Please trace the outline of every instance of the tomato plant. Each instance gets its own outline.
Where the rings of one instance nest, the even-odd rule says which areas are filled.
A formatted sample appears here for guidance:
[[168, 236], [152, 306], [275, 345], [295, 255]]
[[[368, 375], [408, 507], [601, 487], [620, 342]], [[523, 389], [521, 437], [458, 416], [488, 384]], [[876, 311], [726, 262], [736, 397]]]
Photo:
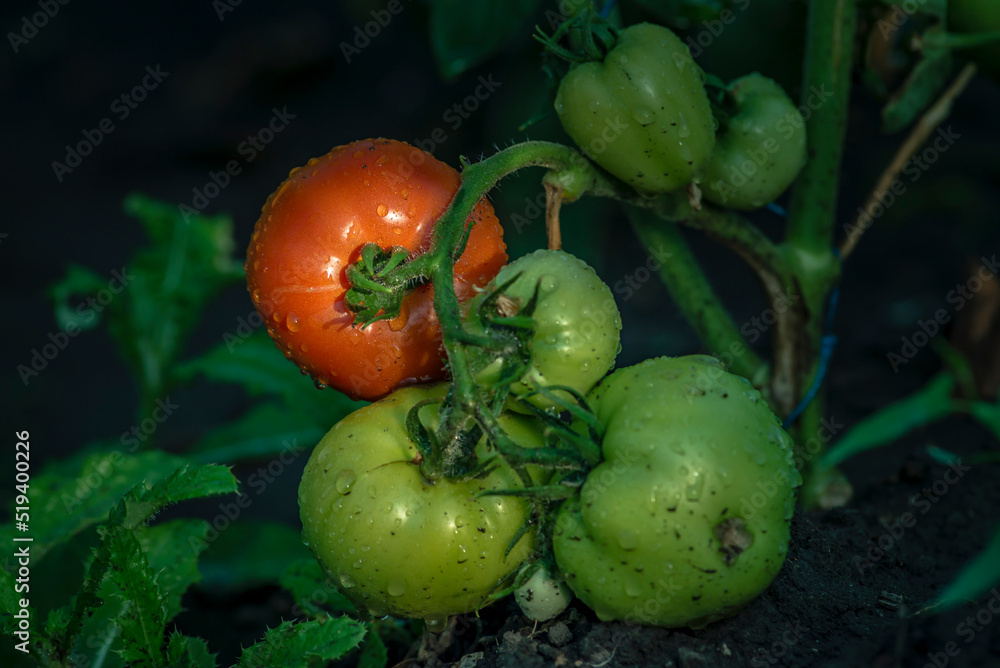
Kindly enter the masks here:
[[[547, 386], [567, 386], [584, 395], [612, 368], [620, 346], [621, 319], [610, 289], [585, 262], [563, 251], [542, 249], [520, 258], [503, 267], [485, 292], [470, 302], [466, 319], [472, 332], [480, 330], [490, 316], [514, 316], [530, 303], [534, 329], [527, 346], [530, 350], [530, 365], [511, 386], [513, 395], [522, 396]], [[505, 359], [495, 359], [479, 374], [482, 379], [495, 378]], [[526, 399], [536, 406], [545, 409], [555, 407], [553, 401], [541, 394], [532, 394]], [[481, 313], [488, 299], [492, 314]], [[491, 289], [507, 285], [498, 297]]]
[[[355, 325], [355, 315], [344, 302], [350, 285], [346, 268], [359, 259], [362, 245], [370, 242], [384, 248], [402, 247], [414, 256], [428, 249], [435, 224], [457, 191], [461, 179], [456, 171], [425, 152], [401, 142], [384, 139], [371, 139], [345, 144], [293, 171], [265, 203], [249, 245], [246, 265], [248, 289], [278, 348], [320, 384], [331, 386], [355, 398], [376, 399], [403, 385], [438, 379], [444, 375], [439, 324], [432, 305], [433, 286], [421, 285], [405, 298], [399, 316], [363, 327]], [[485, 285], [507, 260], [501, 230], [490, 203], [481, 199], [467, 221], [473, 226], [464, 252], [455, 264], [455, 290], [460, 300], [471, 296], [474, 287]]]
[[[487, 449], [484, 438], [476, 448], [482, 463], [496, 466], [488, 474], [464, 480], [439, 480], [432, 484], [422, 476], [417, 460], [418, 449], [407, 431], [407, 415], [422, 401], [437, 401], [418, 410], [432, 428], [448, 385], [404, 388], [347, 416], [329, 431], [312, 453], [298, 491], [304, 539], [329, 574], [356, 606], [376, 617], [391, 615], [426, 619], [430, 625], [441, 624], [448, 615], [478, 610], [527, 557], [535, 546], [533, 532], [522, 535], [507, 555], [508, 547], [530, 517], [531, 505], [527, 500], [502, 496], [479, 497], [485, 491], [519, 488], [522, 482], [511, 468]], [[542, 446], [542, 435], [532, 417], [505, 414], [500, 419], [502, 427], [523, 447]]]
[[715, 150], [705, 173], [703, 195], [706, 200], [731, 209], [748, 210], [763, 207], [784, 192], [800, 172], [806, 161], [806, 137], [805, 122], [796, 106], [779, 85], [767, 77], [755, 73], [733, 81], [726, 89], [724, 101], [734, 107], [734, 112], [720, 127]]
[[717, 359], [705, 356], [652, 359], [612, 373], [588, 397], [604, 430], [602, 437], [603, 462], [591, 471], [578, 494], [565, 502], [559, 512], [553, 539], [555, 558], [571, 589], [604, 620], [626, 620], [661, 626], [701, 626], [734, 613], [770, 585], [784, 561], [799, 474], [794, 465], [791, 441], [758, 393], [744, 378], [728, 373]]
[[603, 60], [591, 60], [572, 66], [559, 85], [555, 107], [563, 127], [577, 145], [600, 166], [642, 192], [659, 193], [675, 190], [699, 179], [709, 160], [715, 144], [714, 123], [703, 81], [705, 76], [691, 57], [687, 46], [670, 30], [661, 26], [643, 23], [622, 30]]

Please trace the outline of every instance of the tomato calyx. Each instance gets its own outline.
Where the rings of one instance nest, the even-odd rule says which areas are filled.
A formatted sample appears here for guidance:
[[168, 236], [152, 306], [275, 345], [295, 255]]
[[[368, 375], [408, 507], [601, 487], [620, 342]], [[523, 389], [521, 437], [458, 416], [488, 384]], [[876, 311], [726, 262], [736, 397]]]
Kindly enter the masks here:
[[[592, 6], [588, 5], [583, 11], [561, 23], [550, 37], [539, 28], [535, 38], [545, 46], [546, 63], [545, 67], [549, 74], [555, 76], [558, 69], [566, 68], [558, 66], [561, 60], [571, 65], [593, 61], [603, 61], [605, 57], [616, 45], [618, 38], [618, 31], [611, 23], [599, 16]], [[564, 41], [568, 44], [568, 48], [560, 44]]]
[[355, 315], [355, 324], [366, 327], [380, 320], [390, 320], [399, 316], [404, 298], [416, 287], [429, 282], [429, 276], [421, 271], [417, 262], [409, 261], [410, 251], [400, 246], [383, 248], [374, 243], [367, 243], [362, 246], [359, 260], [347, 268], [347, 277], [351, 284], [345, 295], [345, 303]]

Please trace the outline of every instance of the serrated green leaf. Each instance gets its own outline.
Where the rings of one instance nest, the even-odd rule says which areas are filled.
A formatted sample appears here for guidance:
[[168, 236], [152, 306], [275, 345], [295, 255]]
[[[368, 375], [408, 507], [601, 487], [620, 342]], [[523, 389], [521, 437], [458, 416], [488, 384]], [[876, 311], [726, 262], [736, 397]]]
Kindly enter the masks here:
[[303, 545], [299, 531], [282, 523], [242, 520], [233, 523], [223, 531], [219, 532], [199, 562], [205, 585], [217, 588], [240, 589], [267, 583], [277, 583], [292, 564], [313, 558], [308, 549]]
[[186, 590], [202, 578], [198, 566], [198, 556], [208, 545], [204, 537], [209, 526], [206, 521], [195, 519], [180, 519], [151, 527], [141, 528], [138, 537], [149, 562], [151, 573], [156, 573], [156, 581], [164, 599], [167, 619], [170, 620], [182, 610], [181, 601]]
[[243, 278], [240, 264], [234, 257], [235, 246], [230, 218], [194, 215], [188, 221], [177, 207], [132, 194], [125, 202], [125, 211], [137, 217], [152, 241], [152, 245], [137, 251], [121, 269], [113, 269], [108, 279], [82, 269], [74, 269], [53, 290], [57, 297], [57, 309], [60, 319], [93, 315], [97, 309], [70, 310], [69, 299], [77, 296], [83, 304], [96, 293], [101, 299], [101, 315], [124, 358], [139, 381], [142, 407], [151, 406], [155, 399], [164, 396], [174, 383], [172, 372], [187, 337], [201, 320], [202, 310], [226, 286]]
[[949, 375], [939, 375], [914, 394], [889, 405], [860, 421], [823, 456], [821, 462], [823, 467], [833, 467], [855, 454], [890, 443], [915, 429], [925, 426], [950, 414], [953, 409], [951, 397], [955, 380]]
[[170, 635], [167, 652], [170, 668], [214, 668], [217, 664], [215, 654], [209, 653], [207, 645], [203, 639], [185, 636], [176, 631]]
[[260, 668], [280, 665], [284, 668], [318, 668], [328, 662], [339, 658], [359, 645], [366, 633], [366, 624], [344, 617], [295, 622], [286, 621], [277, 627], [268, 631], [264, 640], [244, 650], [238, 666], [242, 668]]
[[239, 462], [269, 459], [299, 447], [299, 444], [316, 444], [322, 437], [328, 428], [313, 424], [313, 420], [295, 407], [278, 405], [270, 402], [256, 405], [240, 418], [210, 432], [186, 454], [201, 463], [220, 463], [233, 464]]
[[277, 350], [272, 339], [264, 332], [256, 332], [236, 342], [231, 341], [216, 347], [204, 355], [180, 365], [177, 371], [179, 378], [188, 379], [200, 374], [213, 381], [241, 384], [251, 395], [264, 395], [280, 397], [287, 406], [310, 418], [310, 425], [326, 429], [347, 414], [363, 406], [367, 402], [352, 401], [340, 392], [325, 390], [317, 390], [312, 380], [305, 376]]
[[185, 500], [210, 496], [236, 493], [238, 489], [238, 481], [227, 467], [214, 464], [208, 464], [192, 468], [184, 466], [149, 488], [138, 486], [130, 491], [111, 512], [109, 517], [112, 522], [130, 529], [140, 526], [156, 513], [166, 506]]
[[115, 592], [125, 606], [120, 620], [122, 643], [121, 655], [128, 665], [136, 668], [159, 667], [167, 666], [164, 635], [167, 621], [166, 602], [135, 532], [121, 526], [112, 526], [102, 532], [110, 560], [109, 579], [115, 588]]
[[355, 608], [328, 578], [315, 558], [310, 557], [291, 563], [280, 579], [280, 584], [293, 595], [294, 601], [307, 613], [314, 616], [325, 616], [331, 612], [335, 614], [355, 612]]
[[383, 668], [387, 665], [388, 659], [388, 653], [386, 648], [374, 625], [369, 628], [362, 645], [357, 664], [358, 668]]
[[[33, 538], [32, 557], [40, 560], [49, 550], [108, 517], [109, 510], [132, 488], [141, 483], [152, 485], [176, 470], [185, 463], [185, 459], [156, 450], [131, 454], [118, 443], [75, 455], [42, 468], [31, 480], [29, 491], [32, 502], [30, 533]], [[0, 529], [0, 539], [9, 543], [15, 532], [13, 524], [5, 524]]]
[[100, 321], [100, 311], [88, 305], [86, 301], [78, 301], [73, 298], [80, 295], [93, 295], [104, 289], [108, 288], [111, 278], [102, 276], [91, 270], [75, 264], [70, 264], [67, 268], [65, 276], [49, 288], [49, 293], [54, 305], [56, 321], [61, 330], [68, 331], [72, 329], [87, 330], [97, 326]]
[[431, 43], [440, 71], [445, 78], [451, 78], [478, 64], [497, 51], [518, 34], [531, 35], [531, 27], [527, 22], [537, 8], [540, 0], [480, 0], [473, 2], [458, 0], [432, 0], [430, 21]]
[[944, 590], [933, 605], [945, 609], [950, 608], [975, 599], [995, 586], [1000, 582], [1000, 527], [998, 527], [984, 550], [975, 557]]

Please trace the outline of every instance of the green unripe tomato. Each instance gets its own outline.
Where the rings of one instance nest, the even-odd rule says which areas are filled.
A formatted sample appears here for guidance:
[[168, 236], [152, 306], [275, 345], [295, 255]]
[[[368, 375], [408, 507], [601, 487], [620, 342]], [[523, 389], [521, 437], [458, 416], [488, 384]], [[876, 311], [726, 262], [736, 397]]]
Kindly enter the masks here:
[[[620, 343], [621, 319], [611, 290], [585, 262], [564, 251], [541, 249], [517, 259], [503, 267], [485, 291], [470, 303], [467, 320], [470, 331], [481, 332], [477, 311], [481, 302], [498, 286], [520, 275], [504, 292], [509, 308], [517, 310], [529, 302], [538, 286], [538, 299], [532, 316], [537, 327], [530, 342], [532, 364], [520, 379], [511, 386], [512, 395], [522, 396], [537, 388], [557, 385], [570, 387], [584, 395], [614, 366]], [[541, 394], [534, 394], [526, 400], [544, 410], [555, 405]], [[496, 361], [477, 376], [482, 382], [499, 373], [500, 361]]]
[[[304, 540], [334, 582], [362, 613], [424, 619], [430, 628], [438, 628], [449, 615], [477, 610], [488, 603], [488, 599], [531, 554], [535, 540], [533, 531], [525, 534], [505, 557], [509, 542], [531, 517], [531, 502], [510, 496], [478, 497], [485, 490], [522, 488], [521, 480], [509, 466], [487, 449], [485, 439], [478, 446], [479, 461], [492, 461], [497, 466], [489, 475], [466, 481], [442, 479], [428, 485], [413, 460], [418, 451], [406, 432], [405, 421], [409, 410], [422, 400], [444, 398], [448, 385], [399, 389], [382, 400], [351, 413], [329, 431], [314, 450], [306, 466], [298, 493]], [[516, 443], [524, 447], [540, 447], [544, 442], [536, 420], [518, 415], [502, 415], [499, 422]], [[433, 403], [420, 411], [429, 429], [435, 424], [437, 407]]]
[[643, 23], [628, 27], [619, 33], [618, 40], [602, 62], [591, 61], [573, 66], [560, 83], [554, 106], [565, 130], [588, 157], [612, 174], [643, 193], [656, 194], [675, 190], [697, 180], [705, 169], [715, 144], [714, 122], [707, 94], [703, 85], [703, 73], [690, 56], [688, 47], [666, 27]]
[[590, 472], [578, 495], [564, 502], [558, 513], [553, 541], [556, 562], [576, 596], [593, 609], [601, 620], [620, 620], [665, 627], [700, 627], [735, 613], [765, 589], [777, 575], [787, 552], [796, 489], [802, 481], [793, 461], [791, 440], [754, 388], [744, 379], [727, 372], [717, 359], [705, 356], [653, 359], [612, 373], [590, 395], [591, 404], [604, 430], [602, 441], [603, 462]]
[[794, 103], [776, 82], [755, 72], [732, 82], [727, 90], [738, 111], [718, 131], [716, 147], [703, 180], [703, 197], [710, 202], [732, 209], [751, 210], [765, 206], [783, 193], [796, 178], [806, 162], [806, 136], [805, 121]]

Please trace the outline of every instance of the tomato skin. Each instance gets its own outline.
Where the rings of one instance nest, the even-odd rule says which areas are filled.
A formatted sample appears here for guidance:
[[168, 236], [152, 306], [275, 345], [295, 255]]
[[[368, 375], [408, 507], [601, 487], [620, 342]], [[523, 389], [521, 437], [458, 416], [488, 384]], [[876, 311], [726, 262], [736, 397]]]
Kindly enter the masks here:
[[[802, 482], [793, 461], [791, 440], [748, 381], [728, 373], [716, 359], [705, 356], [654, 359], [610, 374], [588, 397], [603, 428], [603, 462], [589, 473], [580, 493], [565, 502], [559, 511], [552, 543], [557, 563], [572, 591], [603, 620], [623, 620], [664, 627], [699, 627], [735, 613], [767, 587], [780, 570], [787, 548], [796, 487]], [[730, 526], [741, 539], [747, 535], [735, 522], [739, 517], [752, 541], [736, 554], [722, 552], [723, 545], [733, 548], [733, 535], [724, 532]]]
[[[520, 478], [498, 458], [496, 469], [485, 477], [464, 482], [443, 479], [428, 485], [413, 460], [418, 451], [404, 430], [407, 412], [421, 400], [444, 398], [448, 385], [399, 389], [384, 399], [356, 411], [334, 426], [315, 448], [305, 469], [298, 493], [304, 540], [331, 577], [360, 610], [376, 617], [387, 615], [420, 618], [436, 624], [449, 615], [477, 610], [488, 603], [487, 598], [528, 558], [534, 546], [534, 531], [523, 536], [505, 559], [504, 554], [511, 539], [530, 518], [532, 505], [524, 499], [506, 496], [475, 497], [485, 490], [521, 488]], [[502, 415], [499, 423], [518, 444], [530, 448], [544, 445], [538, 422], [525, 416]], [[477, 451], [481, 462], [497, 457], [487, 450], [484, 438]], [[434, 416], [438, 407], [431, 405], [421, 411], [423, 417]], [[540, 483], [544, 474], [529, 469]]]
[[[420, 286], [404, 299], [400, 317], [361, 328], [353, 326], [354, 318], [343, 299], [349, 286], [345, 269], [359, 259], [361, 246], [371, 241], [383, 247], [404, 246], [414, 256], [429, 249], [433, 227], [459, 188], [460, 173], [427, 153], [402, 142], [384, 139], [370, 139], [343, 145], [293, 171], [265, 203], [248, 248], [246, 267], [249, 292], [279, 349], [320, 384], [329, 385], [357, 399], [374, 400], [401, 386], [445, 377], [440, 327], [433, 309], [433, 286]], [[485, 285], [507, 260], [501, 230], [491, 205], [484, 198], [469, 218], [475, 222], [466, 250], [455, 265], [455, 289], [461, 301], [472, 296], [474, 286]]]
[[[512, 395], [521, 396], [536, 388], [553, 385], [569, 386], [585, 395], [614, 365], [620, 346], [621, 318], [610, 289], [585, 262], [561, 250], [539, 249], [504, 266], [483, 295], [469, 302], [468, 324], [470, 331], [478, 332], [481, 327], [475, 311], [479, 304], [493, 289], [520, 274], [520, 277], [503, 293], [520, 306], [529, 302], [538, 286], [539, 296], [533, 316], [537, 328], [531, 340], [532, 365], [520, 379], [511, 386]], [[539, 393], [526, 399], [541, 409], [554, 408], [554, 403]], [[491, 372], [489, 367], [479, 378], [484, 379]], [[492, 367], [498, 373], [499, 362]]]
[[752, 210], [765, 206], [783, 193], [796, 178], [806, 162], [806, 136], [805, 121], [794, 103], [776, 82], [755, 72], [730, 83], [729, 91], [737, 106], [737, 112], [719, 132], [715, 149], [703, 180], [703, 195], [706, 200], [731, 209]]
[[674, 190], [698, 180], [707, 165], [715, 144], [714, 122], [708, 97], [703, 85], [703, 73], [690, 56], [688, 47], [666, 27], [643, 23], [621, 30], [617, 43], [602, 62], [593, 61], [575, 65], [561, 81], [554, 106], [565, 130], [588, 157], [612, 174], [644, 193], [657, 194]]

